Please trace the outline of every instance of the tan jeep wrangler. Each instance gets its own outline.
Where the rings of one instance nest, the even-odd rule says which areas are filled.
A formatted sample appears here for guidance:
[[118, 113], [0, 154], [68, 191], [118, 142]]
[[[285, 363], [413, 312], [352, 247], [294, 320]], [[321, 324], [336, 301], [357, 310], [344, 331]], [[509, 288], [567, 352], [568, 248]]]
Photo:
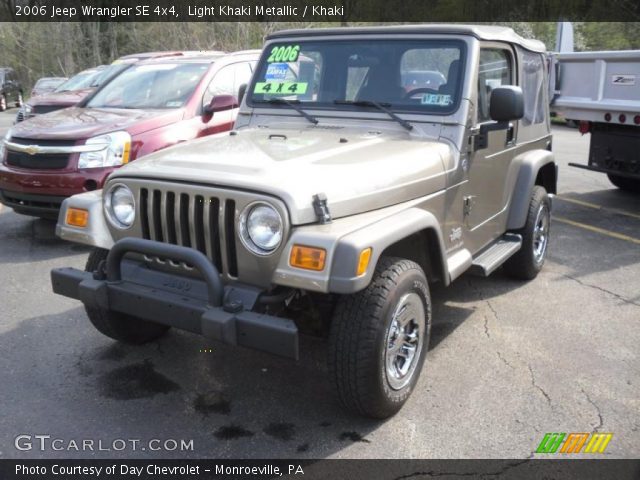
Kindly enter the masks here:
[[[298, 335], [315, 321], [327, 331], [329, 368], [340, 400], [350, 411], [382, 419], [398, 411], [414, 389], [423, 365], [430, 337], [432, 306], [429, 285], [438, 282], [448, 285], [468, 269], [487, 276], [503, 264], [506, 272], [520, 279], [533, 279], [544, 264], [549, 238], [550, 198], [556, 189], [557, 171], [551, 149], [544, 45], [521, 38], [508, 28], [442, 25], [284, 31], [269, 36], [250, 85], [240, 87], [241, 110], [233, 132], [185, 143], [150, 155], [113, 173], [102, 191], [73, 196], [64, 203], [56, 231], [61, 238], [94, 246], [85, 271], [63, 268], [51, 272], [54, 292], [81, 300], [94, 327], [111, 338], [128, 343], [148, 343], [173, 326], [228, 343], [298, 359]], [[216, 100], [220, 110], [232, 107], [235, 99], [223, 96]]]

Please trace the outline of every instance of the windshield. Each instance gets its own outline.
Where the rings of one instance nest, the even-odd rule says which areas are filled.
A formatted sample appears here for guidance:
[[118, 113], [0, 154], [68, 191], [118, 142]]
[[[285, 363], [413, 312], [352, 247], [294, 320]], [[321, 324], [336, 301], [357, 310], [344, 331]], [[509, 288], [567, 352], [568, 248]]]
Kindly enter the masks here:
[[98, 87], [110, 79], [114, 77], [119, 73], [129, 67], [129, 65], [125, 63], [119, 63], [117, 64], [113, 64], [103, 69], [96, 75], [92, 78], [90, 83], [90, 87]]
[[89, 102], [86, 107], [97, 108], [141, 108], [160, 109], [177, 108], [181, 107], [188, 101], [200, 80], [209, 67], [209, 63], [186, 63], [182, 64], [151, 64], [134, 66], [128, 69], [108, 83]]
[[37, 81], [34, 88], [41, 89], [49, 88], [53, 88], [61, 84], [65, 81], [64, 79], [48, 78], [44, 78], [46, 79], [41, 79]]
[[55, 89], [56, 92], [60, 92], [77, 90], [85, 88], [88, 88], [91, 84], [94, 78], [98, 76], [102, 71], [93, 69], [91, 70], [86, 70], [79, 73], [63, 83]]
[[287, 41], [272, 43], [266, 49], [257, 71], [249, 100], [249, 104], [260, 104], [275, 98], [290, 100], [305, 108], [349, 109], [367, 107], [366, 102], [375, 102], [396, 111], [410, 111], [434, 114], [449, 114], [458, 106], [465, 43], [455, 40], [368, 40], [321, 41]]

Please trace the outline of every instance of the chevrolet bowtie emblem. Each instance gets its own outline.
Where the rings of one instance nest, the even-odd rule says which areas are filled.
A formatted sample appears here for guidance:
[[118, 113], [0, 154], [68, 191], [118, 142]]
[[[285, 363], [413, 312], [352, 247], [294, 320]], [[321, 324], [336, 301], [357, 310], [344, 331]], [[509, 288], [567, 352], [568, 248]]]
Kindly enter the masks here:
[[30, 145], [26, 147], [24, 151], [30, 155], [33, 155], [39, 152], [39, 147], [35, 145]]

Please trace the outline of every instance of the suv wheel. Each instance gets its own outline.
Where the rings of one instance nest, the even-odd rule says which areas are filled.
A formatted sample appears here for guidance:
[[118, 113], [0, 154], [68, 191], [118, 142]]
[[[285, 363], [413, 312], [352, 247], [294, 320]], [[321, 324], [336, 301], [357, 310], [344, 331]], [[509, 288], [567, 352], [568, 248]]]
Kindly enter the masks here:
[[549, 240], [550, 224], [550, 202], [546, 190], [540, 186], [534, 186], [525, 227], [516, 232], [522, 236], [523, 242], [520, 250], [505, 262], [504, 266], [507, 273], [511, 276], [519, 279], [528, 280], [535, 278], [542, 268], [546, 258]]
[[15, 106], [18, 108], [22, 107], [23, 103], [23, 97], [22, 92], [19, 92], [15, 103]]
[[624, 177], [612, 174], [607, 174], [608, 177], [611, 183], [622, 190], [634, 193], [640, 193], [640, 180]]
[[329, 342], [329, 368], [340, 401], [349, 410], [368, 417], [385, 418], [392, 416], [402, 407], [414, 389], [422, 369], [430, 337], [431, 319], [431, 305], [428, 284], [424, 273], [420, 266], [411, 261], [398, 258], [381, 257], [371, 282], [367, 288], [360, 292], [340, 297], [333, 316]]
[[7, 104], [6, 97], [5, 95], [1, 95], [0, 98], [0, 112], [4, 112], [7, 108]]
[[[98, 331], [111, 338], [124, 343], [133, 344], [142, 344], [156, 339], [163, 335], [170, 327], [146, 321], [134, 316], [99, 308], [93, 308], [85, 307], [86, 312], [91, 322]], [[109, 251], [101, 248], [94, 248], [90, 254], [85, 267], [85, 271], [92, 272], [97, 271], [101, 263], [106, 260]]]

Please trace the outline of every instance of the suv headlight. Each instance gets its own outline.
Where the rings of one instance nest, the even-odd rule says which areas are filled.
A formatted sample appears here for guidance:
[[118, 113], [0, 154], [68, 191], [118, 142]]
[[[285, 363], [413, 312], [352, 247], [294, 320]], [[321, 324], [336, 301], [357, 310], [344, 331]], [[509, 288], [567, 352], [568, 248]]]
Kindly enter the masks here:
[[24, 104], [23, 109], [23, 113], [26, 115], [31, 115], [33, 110], [33, 108], [32, 106], [28, 104]]
[[284, 226], [282, 218], [278, 211], [270, 205], [264, 202], [257, 202], [247, 206], [240, 215], [239, 224], [240, 239], [245, 247], [254, 253], [260, 255], [267, 255], [273, 252], [281, 243], [283, 236]]
[[[80, 153], [78, 162], [78, 168], [83, 169], [119, 166], [128, 163], [130, 155], [131, 137], [127, 132], [120, 131], [94, 137], [87, 140], [85, 145], [96, 145], [96, 151]], [[98, 147], [103, 144], [103, 148]]]
[[130, 188], [123, 184], [118, 183], [109, 187], [104, 198], [104, 206], [107, 216], [113, 225], [119, 228], [124, 229], [131, 227], [135, 218], [135, 198], [133, 193]]

